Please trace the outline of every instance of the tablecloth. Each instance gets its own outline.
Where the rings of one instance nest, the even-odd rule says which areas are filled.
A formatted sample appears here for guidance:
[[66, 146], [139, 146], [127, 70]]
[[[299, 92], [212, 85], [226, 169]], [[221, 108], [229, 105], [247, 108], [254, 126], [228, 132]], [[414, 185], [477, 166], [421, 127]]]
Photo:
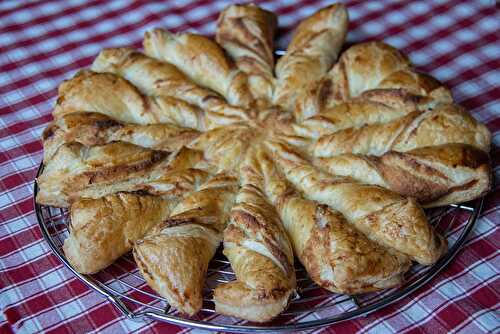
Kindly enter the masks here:
[[[156, 27], [164, 27], [176, 31], [189, 30], [209, 35], [213, 33], [218, 12], [227, 5], [228, 1], [63, 1], [48, 0], [44, 1], [0, 1], [0, 290], [0, 332], [38, 333], [43, 332], [92, 332], [115, 333], [136, 331], [153, 332], [179, 332], [187, 330], [176, 326], [152, 321], [137, 322], [127, 319], [101, 296], [90, 290], [70, 273], [51, 253], [38, 228], [32, 200], [32, 189], [35, 173], [42, 157], [41, 132], [50, 120], [58, 85], [81, 68], [89, 65], [101, 48], [119, 46], [140, 46], [144, 31]], [[499, 179], [500, 109], [500, 7], [494, 0], [452, 1], [346, 1], [351, 19], [348, 42], [381, 39], [407, 53], [419, 69], [432, 74], [452, 89], [455, 99], [492, 130], [494, 147], [491, 154], [496, 178]], [[500, 211], [500, 193], [496, 189], [487, 196], [483, 213], [464, 248], [447, 269], [412, 296], [369, 316], [322, 329], [328, 332], [430, 332], [434, 333], [455, 332], [475, 333], [500, 331], [500, 287]], [[278, 47], [285, 47], [291, 29], [297, 21], [329, 2], [325, 1], [258, 1], [262, 6], [279, 14], [280, 35]]]

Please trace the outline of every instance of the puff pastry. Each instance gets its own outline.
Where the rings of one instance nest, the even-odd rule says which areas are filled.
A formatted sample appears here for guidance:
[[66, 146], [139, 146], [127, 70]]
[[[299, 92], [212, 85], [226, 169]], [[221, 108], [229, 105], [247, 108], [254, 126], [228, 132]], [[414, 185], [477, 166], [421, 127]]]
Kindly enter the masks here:
[[127, 123], [146, 124], [168, 123], [199, 130], [203, 130], [206, 126], [204, 114], [199, 108], [184, 101], [168, 96], [149, 97], [141, 93], [137, 88], [121, 77], [110, 73], [98, 73], [85, 70], [80, 72], [73, 78], [62, 83], [59, 88], [59, 94], [53, 114], [57, 118], [73, 112], [97, 112], [108, 116], [118, 121]]
[[491, 175], [487, 153], [490, 149], [491, 135], [488, 129], [455, 104], [435, 102], [423, 108], [418, 97], [401, 91], [376, 90], [363, 93], [359, 97], [337, 105], [292, 126], [295, 134], [309, 138], [303, 145], [310, 145], [312, 154], [318, 158], [317, 163], [324, 166], [330, 172], [338, 175], [351, 176], [362, 182], [379, 185], [393, 190], [403, 195], [414, 197], [427, 207], [468, 201], [487, 192], [491, 185]]
[[63, 116], [54, 120], [44, 131], [42, 136], [44, 149], [44, 162], [48, 163], [61, 145], [68, 143], [76, 142], [88, 146], [102, 145], [117, 141], [125, 142], [148, 148], [170, 152], [176, 151], [190, 143], [200, 135], [198, 131], [169, 124], [152, 124], [148, 125], [132, 124], [127, 124], [116, 121], [103, 114], [95, 113], [75, 112]]
[[169, 218], [155, 228], [144, 238], [137, 242], [134, 248], [134, 257], [143, 276], [151, 287], [168, 300], [169, 304], [184, 313], [192, 315], [198, 312], [202, 305], [202, 292], [208, 265], [222, 239], [222, 235], [237, 187], [237, 179], [227, 174], [219, 174], [210, 179], [196, 191], [185, 197], [173, 210]]
[[254, 101], [248, 85], [248, 77], [245, 73], [237, 69], [233, 61], [226, 56], [222, 48], [210, 39], [204, 36], [190, 33], [174, 34], [162, 29], [155, 29], [149, 32], [146, 32], [144, 40], [144, 49], [147, 55], [165, 61], [174, 65], [181, 69], [191, 80], [220, 94], [231, 104], [246, 107], [250, 107]]
[[229, 105], [222, 97], [213, 91], [199, 86], [194, 83], [181, 71], [173, 65], [147, 56], [142, 53], [130, 48], [117, 48], [102, 50], [92, 64], [92, 70], [98, 72], [107, 72], [121, 76], [137, 87], [144, 94], [152, 96], [165, 96], [181, 100], [205, 110], [205, 120], [207, 128], [213, 128], [219, 126], [248, 120], [247, 112], [241, 108]]
[[325, 74], [336, 60], [346, 36], [348, 23], [348, 15], [345, 6], [341, 4], [334, 4], [320, 10], [300, 23], [295, 30], [291, 41], [284, 56], [279, 59], [276, 65], [276, 72], [277, 82], [274, 97], [274, 102], [286, 110], [293, 111], [297, 95], [309, 84]]
[[122, 47], [100, 51], [90, 70], [84, 70], [60, 85], [52, 124], [43, 132], [44, 169], [37, 181], [40, 189], [36, 199], [40, 204], [71, 208], [72, 224], [63, 250], [75, 269], [86, 274], [100, 270], [132, 248], [141, 273], [149, 285], [179, 311], [193, 316], [202, 308], [204, 283], [209, 263], [221, 242], [236, 278], [215, 288], [214, 299], [217, 312], [257, 322], [269, 321], [285, 310], [296, 287], [294, 253], [318, 285], [336, 293], [356, 294], [398, 286], [413, 260], [425, 265], [435, 263], [447, 249], [447, 242], [430, 227], [420, 204], [429, 207], [465, 201], [481, 196], [492, 186], [489, 152], [491, 143], [490, 131], [453, 102], [450, 91], [434, 78], [417, 72], [405, 55], [380, 41], [357, 44], [340, 53], [347, 33], [348, 15], [344, 4], [334, 4], [318, 11], [299, 24], [285, 55], [274, 64], [272, 39], [278, 22], [274, 14], [255, 5], [231, 5], [220, 14], [215, 40], [200, 35], [155, 29], [144, 34], [144, 52]]
[[343, 53], [339, 60], [325, 76], [309, 85], [302, 93], [296, 104], [296, 115], [299, 120], [305, 119], [339, 103], [347, 101], [358, 96], [366, 91], [376, 89], [402, 89], [406, 92], [419, 96], [424, 96], [444, 102], [452, 102], [452, 97], [450, 91], [444, 87], [435, 79], [428, 75], [416, 72], [413, 68], [408, 58], [403, 54], [389, 45], [381, 42], [369, 42], [356, 44]]
[[216, 40], [228, 53], [235, 61], [237, 67], [248, 74], [249, 87], [254, 97], [260, 99], [271, 100], [274, 92], [274, 79], [273, 68], [274, 70], [273, 41], [274, 35], [277, 25], [277, 19], [274, 13], [265, 10], [253, 4], [247, 4], [245, 5], [233, 5], [229, 6], [220, 13], [217, 23]]
[[379, 157], [351, 154], [343, 154], [328, 158], [320, 158], [316, 160], [317, 165], [336, 175], [349, 176], [364, 183], [373, 184], [387, 188], [405, 196], [411, 196], [427, 207], [432, 207], [469, 201], [482, 195], [490, 189], [492, 180], [489, 158], [487, 153], [471, 146], [459, 144], [446, 144], [444, 145], [423, 147], [406, 152], [400, 152], [390, 151]]
[[314, 201], [303, 198], [277, 169], [269, 155], [265, 151], [260, 151], [258, 158], [265, 181], [266, 193], [279, 212], [281, 219], [293, 245], [294, 252], [306, 269], [311, 278], [320, 286], [331, 291], [342, 293], [353, 294], [372, 291], [399, 285], [403, 280], [403, 275], [410, 266], [409, 258], [399, 253], [389, 251], [369, 239], [347, 223], [343, 215], [327, 206]]
[[188, 145], [190, 148], [204, 152], [204, 157], [218, 168], [218, 170], [237, 171], [238, 168], [247, 151], [251, 146], [253, 142], [258, 141], [260, 133], [253, 128], [245, 124], [241, 125], [233, 125], [215, 129], [205, 132]]
[[56, 153], [45, 166], [44, 171], [37, 180], [40, 190], [36, 199], [38, 203], [60, 207], [68, 207], [70, 203], [80, 198], [97, 198], [120, 191], [145, 191], [153, 194], [169, 196], [188, 189], [205, 179], [210, 168], [206, 169], [203, 153], [185, 148], [173, 153], [148, 149], [122, 142], [115, 142], [106, 145], [89, 147], [76, 143], [65, 144], [59, 147]]
[[293, 263], [293, 251], [281, 221], [274, 207], [267, 200], [263, 191], [263, 178], [254, 154], [253, 149], [242, 164], [240, 172], [241, 180], [241, 187], [236, 198], [234, 206], [231, 210], [229, 225], [224, 232], [224, 254], [229, 259], [237, 280], [217, 286], [214, 292], [214, 299], [217, 312], [224, 314], [258, 322], [268, 321], [276, 316], [286, 308], [289, 299], [296, 286], [296, 281]]
[[70, 207], [71, 221], [69, 228], [69, 236], [64, 242], [64, 253], [71, 264], [78, 272], [86, 274], [95, 273], [105, 268], [117, 259], [132, 249], [133, 244], [151, 228], [165, 219], [168, 215], [172, 203], [159, 197], [134, 193], [117, 193], [97, 199], [84, 199], [74, 202]]
[[319, 113], [308, 117], [300, 122], [291, 125], [295, 134], [297, 135], [316, 139], [324, 135], [330, 134], [338, 131], [351, 128], [358, 129], [371, 124], [387, 123], [417, 111], [425, 111], [435, 107], [439, 103], [434, 100], [427, 100], [422, 97], [407, 93], [400, 89], [375, 89], [363, 93], [357, 97], [323, 110]]
[[447, 243], [442, 237], [435, 233], [429, 224], [421, 207], [412, 198], [405, 198], [391, 191], [377, 186], [361, 184], [348, 177], [332, 176], [324, 173], [310, 164], [295, 151], [283, 143], [271, 142], [267, 144], [273, 152], [276, 161], [287, 177], [307, 198], [327, 205], [343, 214], [349, 222], [371, 239], [385, 246], [407, 255], [412, 259], [422, 264], [431, 264], [438, 260], [447, 248]]
[[[318, 157], [329, 157], [344, 153], [368, 154], [379, 155], [392, 150], [402, 152], [408, 151], [416, 148], [453, 143], [461, 143], [471, 145], [488, 152], [490, 147], [491, 135], [488, 129], [482, 124], [478, 122], [461, 108], [453, 104], [439, 104], [433, 109], [422, 112], [418, 111], [413, 112], [403, 117], [387, 122], [367, 124], [360, 128], [349, 128], [323, 135], [316, 140], [312, 146], [313, 154]], [[323, 119], [327, 124], [330, 120]]]

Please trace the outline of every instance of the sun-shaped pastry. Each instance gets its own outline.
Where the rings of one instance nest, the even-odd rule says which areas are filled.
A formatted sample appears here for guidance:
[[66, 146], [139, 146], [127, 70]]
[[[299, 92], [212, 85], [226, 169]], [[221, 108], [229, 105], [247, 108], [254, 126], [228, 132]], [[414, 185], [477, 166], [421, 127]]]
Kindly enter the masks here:
[[296, 255], [316, 284], [333, 292], [355, 294], [398, 286], [413, 261], [426, 265], [436, 262], [447, 249], [446, 241], [430, 227], [422, 208], [461, 202], [478, 197], [489, 189], [491, 180], [488, 153], [491, 139], [488, 130], [452, 101], [451, 93], [434, 78], [417, 72], [404, 54], [381, 42], [359, 43], [341, 52], [347, 32], [348, 18], [345, 6], [336, 3], [317, 12], [299, 24], [285, 54], [275, 62], [273, 40], [277, 24], [275, 15], [254, 5], [232, 5], [220, 14], [215, 40], [192, 33], [173, 34], [160, 28], [146, 33], [143, 52], [129, 48], [107, 49], [99, 53], [92, 66], [60, 85], [53, 121], [43, 133], [45, 169], [39, 179], [38, 203], [70, 208], [71, 223], [64, 250], [69, 262], [81, 273], [96, 273], [132, 249], [137, 265], [148, 284], [179, 311], [192, 315], [202, 308], [202, 291], [208, 265], [221, 243], [237, 279], [217, 286], [213, 292], [217, 312], [254, 321], [265, 322], [283, 312], [296, 286], [294, 259]]

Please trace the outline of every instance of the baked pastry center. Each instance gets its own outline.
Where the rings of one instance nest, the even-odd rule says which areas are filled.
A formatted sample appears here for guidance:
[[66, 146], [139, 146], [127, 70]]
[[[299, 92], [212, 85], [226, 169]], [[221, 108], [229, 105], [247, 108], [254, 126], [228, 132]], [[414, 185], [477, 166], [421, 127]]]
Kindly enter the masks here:
[[204, 282], [210, 261], [221, 244], [235, 274], [235, 281], [218, 285], [212, 293], [217, 312], [263, 323], [282, 313], [297, 285], [294, 267], [295, 256], [316, 284], [335, 293], [355, 294], [399, 286], [413, 261], [426, 265], [436, 262], [447, 249], [447, 242], [429, 224], [422, 208], [468, 201], [484, 194], [491, 185], [489, 157], [490, 132], [454, 102], [448, 89], [434, 79], [415, 70], [407, 57], [392, 47], [380, 42], [359, 43], [340, 53], [347, 33], [348, 15], [345, 6], [336, 4], [323, 8], [299, 24], [284, 56], [275, 61], [272, 47], [277, 20], [274, 14], [254, 5], [232, 5], [219, 16], [216, 42], [202, 35], [187, 33], [174, 34], [158, 28], [145, 34], [143, 52], [128, 48], [102, 50], [89, 70], [84, 70], [60, 85], [53, 121], [43, 133], [45, 169], [39, 179], [38, 203], [70, 208], [71, 222], [63, 250], [70, 263], [81, 273], [96, 273], [132, 249], [138, 268], [149, 285], [182, 313], [193, 315], [202, 308]]

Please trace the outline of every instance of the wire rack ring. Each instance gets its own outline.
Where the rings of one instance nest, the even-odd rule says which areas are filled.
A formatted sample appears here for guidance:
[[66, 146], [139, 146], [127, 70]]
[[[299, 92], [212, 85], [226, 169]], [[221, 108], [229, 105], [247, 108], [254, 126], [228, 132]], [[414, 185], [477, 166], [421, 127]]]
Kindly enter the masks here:
[[[378, 292], [352, 296], [331, 293], [321, 288], [309, 279], [303, 267], [296, 262], [296, 270], [298, 287], [297, 292], [293, 297], [287, 310], [270, 323], [260, 325], [217, 314], [212, 299], [212, 291], [217, 284], [235, 279], [227, 258], [219, 250], [210, 264], [206, 282], [203, 308], [195, 317], [188, 317], [179, 313], [169, 306], [165, 298], [159, 296], [146, 284], [130, 254], [124, 256], [103, 271], [93, 275], [84, 275], [77, 272], [67, 260], [62, 249], [63, 243], [68, 234], [67, 228], [69, 221], [68, 210], [40, 205], [35, 202], [35, 211], [42, 234], [57, 258], [75, 275], [88, 286], [106, 298], [126, 316], [131, 319], [152, 319], [183, 326], [208, 330], [238, 332], [258, 332], [304, 330], [332, 324], [362, 316], [368, 315], [408, 296], [431, 280], [449, 264], [463, 245], [474, 226], [483, 204], [483, 197], [467, 205], [453, 205], [426, 211], [430, 221], [438, 231], [447, 238], [449, 246], [448, 253], [432, 266], [414, 265], [406, 275], [406, 280], [403, 286]], [[35, 180], [34, 189], [34, 199], [39, 189]], [[44, 170], [41, 163], [36, 177]]]

